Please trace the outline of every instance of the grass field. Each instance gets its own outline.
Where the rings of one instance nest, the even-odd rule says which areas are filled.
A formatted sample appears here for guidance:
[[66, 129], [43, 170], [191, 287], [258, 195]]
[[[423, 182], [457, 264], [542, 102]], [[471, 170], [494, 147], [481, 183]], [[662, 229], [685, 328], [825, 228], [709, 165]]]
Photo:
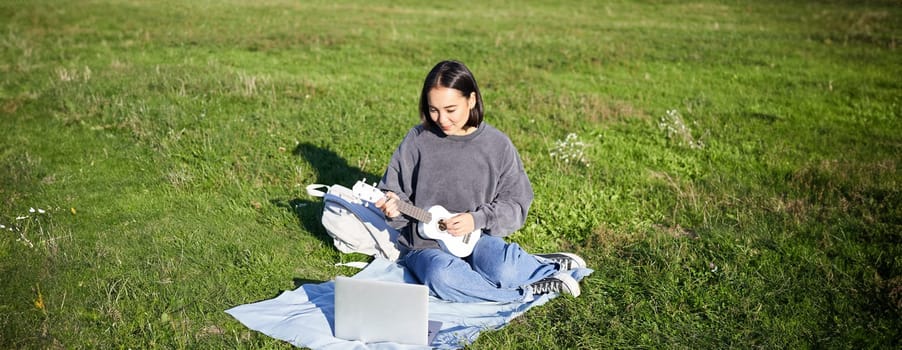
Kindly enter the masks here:
[[247, 329], [222, 311], [237, 305], [271, 298], [306, 282], [319, 282], [356, 271], [333, 264], [362, 258], [338, 254], [319, 222], [321, 202], [304, 194], [304, 185], [378, 178], [400, 138], [417, 121], [416, 104], [423, 77], [436, 61], [451, 58], [462, 60], [474, 71], [486, 99], [487, 121], [509, 134], [519, 149], [536, 194], [526, 227], [510, 237], [533, 252], [576, 251], [597, 271], [583, 282], [580, 298], [559, 298], [518, 318], [502, 330], [484, 333], [470, 349], [524, 348], [896, 348], [902, 343], [902, 206], [899, 166], [902, 142], [902, 58], [896, 44], [902, 37], [902, 4], [898, 1], [585, 1], [561, 2], [275, 1], [4, 1], [0, 2], [0, 318], [0, 348], [291, 348], [288, 344]]

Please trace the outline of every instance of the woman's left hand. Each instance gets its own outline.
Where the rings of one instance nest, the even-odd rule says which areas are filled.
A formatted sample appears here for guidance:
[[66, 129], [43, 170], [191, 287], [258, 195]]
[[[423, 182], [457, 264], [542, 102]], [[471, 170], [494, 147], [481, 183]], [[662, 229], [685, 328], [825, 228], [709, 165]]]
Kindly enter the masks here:
[[446, 232], [456, 237], [465, 235], [475, 231], [475, 225], [473, 216], [469, 213], [461, 213], [450, 218], [444, 220], [446, 227]]

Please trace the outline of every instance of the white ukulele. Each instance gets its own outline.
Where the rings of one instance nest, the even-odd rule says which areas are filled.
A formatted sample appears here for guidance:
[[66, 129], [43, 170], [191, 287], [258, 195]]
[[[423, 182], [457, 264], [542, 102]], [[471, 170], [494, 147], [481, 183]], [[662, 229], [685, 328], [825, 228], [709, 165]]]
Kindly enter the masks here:
[[[444, 250], [458, 257], [465, 257], [470, 255], [483, 231], [478, 229], [465, 235], [456, 237], [447, 232], [444, 220], [457, 215], [449, 212], [439, 205], [433, 206], [426, 210], [417, 207], [407, 202], [399, 201], [398, 210], [402, 213], [418, 221], [418, 231], [421, 237], [429, 239], [437, 240]], [[362, 200], [373, 203], [387, 196], [383, 192], [374, 186], [366, 183], [364, 179], [356, 183], [352, 189], [353, 193]]]

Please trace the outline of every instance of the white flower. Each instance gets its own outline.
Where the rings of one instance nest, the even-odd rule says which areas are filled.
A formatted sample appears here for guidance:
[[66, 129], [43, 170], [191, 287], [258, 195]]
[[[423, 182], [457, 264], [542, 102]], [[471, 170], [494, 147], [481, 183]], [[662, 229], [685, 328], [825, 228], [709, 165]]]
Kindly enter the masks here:
[[559, 140], [555, 141], [555, 147], [549, 153], [550, 156], [569, 164], [571, 160], [581, 163], [585, 166], [589, 165], [588, 161], [586, 160], [584, 150], [587, 146], [587, 144], [579, 140], [578, 135], [571, 133], [566, 136], [564, 140]]
[[35, 211], [35, 210], [33, 207], [29, 209], [30, 214], [31, 213], [34, 213]]
[[704, 148], [704, 143], [693, 136], [691, 131], [684, 121], [682, 117], [677, 110], [667, 110], [664, 117], [663, 115], [660, 119], [659, 128], [665, 132], [666, 138], [683, 146], [687, 146], [694, 149], [699, 148]]

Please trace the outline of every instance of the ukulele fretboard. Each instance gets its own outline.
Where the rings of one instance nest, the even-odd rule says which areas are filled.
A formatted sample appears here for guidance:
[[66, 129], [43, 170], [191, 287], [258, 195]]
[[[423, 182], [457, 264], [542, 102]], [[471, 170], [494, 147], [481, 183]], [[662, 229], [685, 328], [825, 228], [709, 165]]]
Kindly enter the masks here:
[[427, 211], [423, 209], [417, 207], [409, 203], [403, 201], [399, 201], [398, 206], [398, 210], [402, 213], [407, 215], [415, 219], [420, 222], [426, 223], [430, 223], [432, 220], [432, 215]]

